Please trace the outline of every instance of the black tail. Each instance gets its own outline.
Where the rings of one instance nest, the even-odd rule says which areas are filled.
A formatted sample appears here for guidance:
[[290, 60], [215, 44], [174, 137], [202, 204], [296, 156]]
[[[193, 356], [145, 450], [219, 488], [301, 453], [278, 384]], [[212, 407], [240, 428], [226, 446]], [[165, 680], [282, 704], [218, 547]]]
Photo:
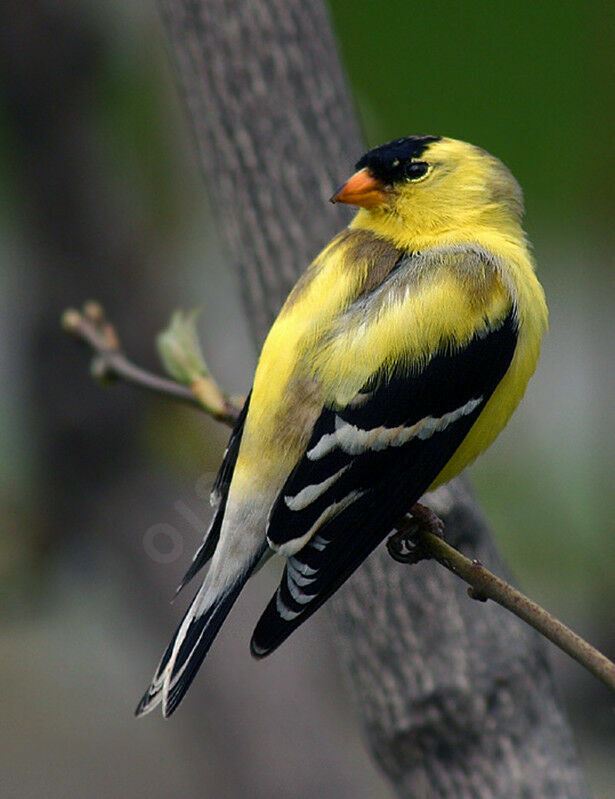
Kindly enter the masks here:
[[136, 716], [144, 715], [161, 703], [164, 717], [170, 716], [180, 703], [191, 684], [212, 643], [243, 587], [266, 548], [265, 543], [251, 561], [227, 584], [220, 590], [206, 580], [194, 599], [160, 662], [150, 686], [142, 698], [136, 710]]

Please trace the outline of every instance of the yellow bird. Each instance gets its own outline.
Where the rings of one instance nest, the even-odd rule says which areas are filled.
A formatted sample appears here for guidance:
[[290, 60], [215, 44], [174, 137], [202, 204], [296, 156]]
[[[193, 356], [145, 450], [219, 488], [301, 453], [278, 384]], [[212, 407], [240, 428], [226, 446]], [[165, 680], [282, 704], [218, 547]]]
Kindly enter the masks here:
[[410, 136], [370, 150], [356, 165], [357, 171], [331, 200], [360, 207], [351, 224], [328, 244], [295, 285], [267, 337], [256, 370], [252, 390], [234, 430], [212, 494], [215, 516], [182, 586], [211, 559], [206, 576], [159, 665], [151, 685], [136, 710], [139, 716], [161, 703], [166, 717], [178, 706], [247, 579], [264, 558], [276, 551], [287, 559], [280, 586], [258, 622], [250, 645], [255, 657], [265, 657], [329, 598], [410, 509], [425, 512], [417, 502], [425, 492], [453, 478], [493, 442], [518, 404], [535, 369], [548, 311], [522, 228], [523, 200], [519, 184], [504, 164], [477, 146], [439, 136]]

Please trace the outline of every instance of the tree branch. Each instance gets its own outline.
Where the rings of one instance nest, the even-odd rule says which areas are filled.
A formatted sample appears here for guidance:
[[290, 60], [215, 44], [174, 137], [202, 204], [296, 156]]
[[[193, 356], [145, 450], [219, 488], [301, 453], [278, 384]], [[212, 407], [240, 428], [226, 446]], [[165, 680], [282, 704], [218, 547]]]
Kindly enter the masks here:
[[[387, 546], [390, 555], [399, 562], [412, 564], [427, 559], [434, 559], [451, 572], [469, 584], [468, 595], [473, 599], [480, 601], [491, 599], [527, 623], [571, 657], [615, 692], [615, 664], [599, 651], [543, 608], [507, 582], [490, 571], [477, 559], [469, 559], [440, 537], [416, 524], [412, 517], [405, 517], [397, 532], [388, 539]], [[401, 542], [412, 545], [407, 555], [399, 551]]]
[[[185, 383], [168, 379], [147, 371], [131, 362], [122, 351], [119, 337], [115, 328], [106, 318], [102, 306], [95, 302], [87, 302], [83, 308], [83, 313], [71, 308], [64, 311], [61, 320], [62, 328], [90, 346], [94, 353], [90, 369], [92, 376], [102, 382], [120, 380], [148, 391], [167, 396], [205, 411], [215, 419], [232, 427], [242, 407], [223, 393], [202, 362], [202, 369], [196, 374], [187, 374]], [[167, 334], [173, 331], [171, 327]]]
[[[433, 559], [471, 586], [467, 593], [472, 599], [483, 601], [491, 599], [527, 623], [565, 652], [615, 692], [615, 664], [538, 604], [484, 567], [480, 560], [468, 558], [440, 537], [428, 531], [411, 516], [405, 516], [395, 532], [387, 541], [387, 548], [393, 559], [401, 563], [414, 564], [424, 560]], [[98, 379], [119, 379], [136, 386], [186, 402], [210, 415], [215, 419], [232, 427], [241, 408], [225, 398], [223, 407], [219, 399], [226, 397], [207, 371], [207, 390], [195, 390], [175, 381], [162, 378], [135, 365], [120, 351], [120, 340], [114, 326], [106, 319], [103, 309], [98, 303], [90, 302], [85, 304], [83, 314], [71, 308], [63, 313], [62, 322], [64, 329], [90, 345], [94, 352], [92, 375]], [[176, 359], [185, 364], [189, 359], [176, 351]], [[175, 328], [173, 323], [164, 335], [168, 335]], [[196, 381], [187, 377], [193, 387]]]

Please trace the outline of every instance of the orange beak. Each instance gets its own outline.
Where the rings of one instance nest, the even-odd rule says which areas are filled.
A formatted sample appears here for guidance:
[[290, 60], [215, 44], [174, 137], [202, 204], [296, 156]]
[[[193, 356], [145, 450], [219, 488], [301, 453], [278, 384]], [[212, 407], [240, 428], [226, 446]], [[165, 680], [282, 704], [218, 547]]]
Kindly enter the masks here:
[[348, 181], [331, 197], [330, 201], [334, 203], [338, 202], [357, 206], [365, 208], [372, 208], [381, 204], [385, 198], [385, 184], [380, 180], [372, 175], [368, 168], [363, 168], [350, 177]]

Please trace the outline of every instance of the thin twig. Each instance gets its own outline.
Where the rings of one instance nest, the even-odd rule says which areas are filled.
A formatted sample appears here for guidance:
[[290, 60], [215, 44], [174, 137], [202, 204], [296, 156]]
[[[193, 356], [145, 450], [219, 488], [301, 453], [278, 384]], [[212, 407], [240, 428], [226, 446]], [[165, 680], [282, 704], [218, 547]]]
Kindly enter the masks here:
[[[424, 559], [433, 559], [469, 584], [468, 594], [473, 599], [484, 601], [491, 599], [527, 623], [578, 662], [611, 689], [615, 691], [615, 664], [608, 658], [535, 602], [484, 567], [480, 561], [469, 559], [441, 538], [417, 525], [408, 516], [408, 522], [399, 526], [398, 531], [387, 543], [390, 554], [399, 562], [414, 563]], [[397, 536], [408, 536], [411, 550], [409, 555], [400, 554], [397, 548], [400, 543], [392, 541]]]
[[[424, 529], [409, 515], [398, 527], [397, 532], [388, 539], [387, 546], [392, 557], [403, 563], [414, 563], [424, 559], [433, 559], [469, 584], [468, 594], [472, 598], [483, 602], [490, 598], [527, 623], [573, 658], [611, 689], [615, 691], [615, 664], [535, 602], [489, 571], [477, 560], [471, 560], [436, 535]], [[121, 350], [119, 338], [113, 326], [106, 318], [100, 305], [90, 302], [85, 305], [82, 313], [73, 309], [66, 310], [62, 318], [63, 328], [88, 344], [96, 354], [91, 365], [94, 377], [118, 379], [160, 394], [166, 395], [196, 407], [232, 427], [239, 413], [238, 403], [225, 396], [215, 381], [210, 376], [193, 381], [190, 387], [143, 370], [128, 360]], [[402, 552], [403, 547], [410, 549], [406, 553]]]
[[81, 312], [75, 309], [67, 309], [62, 316], [62, 325], [65, 330], [89, 345], [95, 353], [91, 365], [91, 373], [98, 381], [119, 380], [155, 393], [167, 396], [205, 411], [215, 419], [232, 427], [240, 411], [239, 407], [222, 393], [213, 378], [200, 378], [191, 382], [189, 386], [142, 369], [131, 362], [122, 351], [120, 341], [114, 326], [106, 319], [103, 308], [97, 302], [87, 302]]

